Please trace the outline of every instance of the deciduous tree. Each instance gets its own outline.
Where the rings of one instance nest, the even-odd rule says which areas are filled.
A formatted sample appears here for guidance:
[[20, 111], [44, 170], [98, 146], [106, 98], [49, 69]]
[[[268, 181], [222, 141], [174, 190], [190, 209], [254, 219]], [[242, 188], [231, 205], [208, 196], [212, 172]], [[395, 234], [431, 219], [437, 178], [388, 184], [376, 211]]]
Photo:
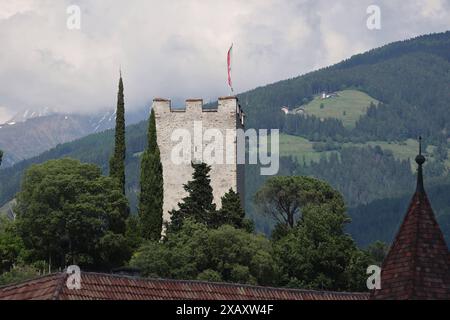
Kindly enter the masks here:
[[131, 265], [142, 270], [145, 276], [178, 279], [193, 279], [213, 281], [219, 281], [265, 285], [273, 285], [277, 284], [278, 270], [270, 241], [261, 235], [255, 235], [228, 225], [221, 226], [217, 229], [209, 229], [203, 224], [196, 223], [190, 219], [186, 219], [178, 232], [170, 234], [164, 243], [150, 242], [139, 249], [132, 259]]
[[85, 267], [107, 270], [126, 261], [124, 253], [127, 249], [124, 235], [126, 230], [125, 222], [128, 214], [128, 203], [117, 180], [102, 176], [99, 168], [94, 165], [83, 164], [76, 160], [68, 159], [50, 161], [41, 165], [32, 166], [26, 173], [22, 185], [22, 191], [18, 194], [16, 210], [18, 229], [26, 248], [31, 251], [31, 257], [34, 261], [41, 260], [50, 262], [53, 267], [64, 267], [69, 264], [76, 264]]
[[308, 177], [294, 176], [279, 176], [268, 179], [266, 182], [256, 194], [254, 201], [260, 212], [273, 218], [277, 222], [290, 228], [294, 227], [298, 220], [303, 218], [302, 214], [302, 210], [306, 205], [321, 204], [325, 204], [329, 203], [334, 205], [336, 211], [344, 209], [344, 202], [341, 195], [326, 183], [316, 179]]

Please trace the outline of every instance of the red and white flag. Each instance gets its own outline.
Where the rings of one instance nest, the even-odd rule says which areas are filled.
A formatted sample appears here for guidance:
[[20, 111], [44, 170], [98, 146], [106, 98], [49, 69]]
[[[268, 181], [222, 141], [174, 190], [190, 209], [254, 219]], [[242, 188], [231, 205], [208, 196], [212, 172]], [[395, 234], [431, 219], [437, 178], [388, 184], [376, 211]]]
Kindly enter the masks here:
[[228, 84], [230, 87], [232, 92], [233, 92], [233, 88], [231, 75], [232, 67], [232, 58], [233, 44], [232, 44], [228, 52], [227, 57], [228, 75]]

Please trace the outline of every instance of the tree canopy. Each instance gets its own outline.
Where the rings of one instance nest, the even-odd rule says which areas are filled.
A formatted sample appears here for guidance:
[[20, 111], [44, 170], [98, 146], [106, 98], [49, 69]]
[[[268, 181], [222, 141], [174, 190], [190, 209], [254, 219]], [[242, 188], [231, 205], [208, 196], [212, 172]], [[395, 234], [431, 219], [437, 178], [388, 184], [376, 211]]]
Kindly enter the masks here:
[[27, 172], [23, 180], [22, 191], [18, 194], [16, 210], [18, 231], [33, 259], [47, 261], [54, 267], [64, 267], [68, 264], [77, 264], [88, 268], [105, 269], [123, 264], [129, 254], [125, 237], [128, 203], [117, 180], [102, 176], [99, 168], [90, 164], [83, 164], [76, 160], [68, 159], [50, 161], [41, 165], [32, 166]]
[[344, 226], [348, 219], [342, 211], [337, 213], [332, 204], [316, 205], [307, 205], [302, 211], [302, 221], [283, 237], [274, 243], [275, 256], [282, 271], [283, 278], [281, 284], [286, 286], [313, 289], [347, 291], [365, 291], [366, 269], [371, 263], [370, 256], [358, 248], [350, 236], [344, 233]]
[[330, 186], [324, 182], [308, 177], [294, 176], [292, 177], [276, 177], [268, 179], [265, 184], [257, 194], [256, 201], [260, 201], [263, 214], [269, 214], [279, 222], [272, 236], [276, 260], [281, 271], [280, 285], [304, 288], [331, 290], [365, 290], [365, 271], [370, 263], [370, 256], [358, 248], [350, 236], [344, 232], [345, 225], [351, 221], [345, 211], [345, 206], [342, 196]]
[[188, 218], [178, 232], [171, 234], [164, 243], [149, 242], [140, 248], [134, 255], [130, 264], [142, 270], [145, 276], [179, 279], [196, 279], [210, 281], [219, 281], [266, 285], [276, 284], [277, 268], [269, 240], [262, 236], [255, 235], [228, 225], [221, 226], [217, 229], [209, 229], [203, 224], [197, 223]]
[[254, 200], [258, 208], [261, 212], [274, 218], [277, 222], [290, 228], [293, 228], [299, 219], [303, 219], [302, 210], [305, 206], [320, 204], [332, 204], [336, 211], [344, 209], [344, 202], [341, 195], [326, 183], [310, 177], [296, 176], [279, 176], [270, 178], [266, 182], [256, 194]]
[[24, 259], [26, 255], [24, 244], [21, 238], [18, 234], [16, 226], [13, 222], [4, 217], [0, 217], [0, 274], [8, 271], [17, 263]]

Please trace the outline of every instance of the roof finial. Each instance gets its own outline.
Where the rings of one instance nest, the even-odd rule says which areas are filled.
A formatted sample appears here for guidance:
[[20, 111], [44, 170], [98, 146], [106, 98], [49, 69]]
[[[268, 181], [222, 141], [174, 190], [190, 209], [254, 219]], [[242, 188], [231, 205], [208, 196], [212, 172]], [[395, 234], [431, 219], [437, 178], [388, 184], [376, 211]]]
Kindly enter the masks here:
[[419, 136], [419, 155], [422, 155], [422, 138], [423, 137]]
[[425, 192], [424, 188], [423, 177], [423, 171], [422, 166], [425, 162], [426, 160], [424, 156], [422, 154], [422, 137], [419, 137], [419, 154], [415, 159], [415, 160], [418, 165], [417, 185], [416, 193], [417, 192], [421, 192], [421, 193]]

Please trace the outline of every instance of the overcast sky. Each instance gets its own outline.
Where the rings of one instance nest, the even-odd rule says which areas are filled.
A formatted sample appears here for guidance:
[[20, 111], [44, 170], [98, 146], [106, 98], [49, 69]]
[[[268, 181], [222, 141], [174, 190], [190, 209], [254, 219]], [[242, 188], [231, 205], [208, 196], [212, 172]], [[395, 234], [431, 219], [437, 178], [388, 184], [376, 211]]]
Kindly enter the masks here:
[[[127, 106], [132, 109], [149, 105], [154, 96], [178, 99], [201, 96], [207, 101], [229, 93], [226, 80], [226, 54], [230, 44], [234, 42], [234, 58], [233, 75], [236, 91], [241, 92], [262, 85], [302, 74], [337, 62], [352, 55], [391, 42], [429, 33], [450, 30], [450, 0], [299, 0], [295, 1], [265, 0], [192, 0], [169, 1], [127, 0], [0, 0], [0, 122], [5, 121], [12, 114], [24, 109], [54, 108], [68, 112], [90, 112], [115, 106], [119, 68], [123, 70]], [[377, 4], [381, 10], [381, 30], [369, 30], [366, 25], [367, 6]], [[81, 30], [67, 29], [67, 6], [77, 4], [81, 10]]]

